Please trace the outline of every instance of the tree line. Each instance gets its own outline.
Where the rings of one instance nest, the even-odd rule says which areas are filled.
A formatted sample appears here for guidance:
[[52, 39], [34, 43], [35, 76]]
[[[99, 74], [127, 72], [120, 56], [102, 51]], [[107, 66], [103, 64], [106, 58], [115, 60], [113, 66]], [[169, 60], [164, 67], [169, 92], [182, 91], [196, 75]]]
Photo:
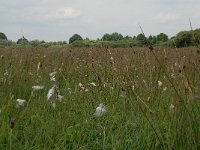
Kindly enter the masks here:
[[91, 40], [88, 38], [83, 39], [79, 34], [75, 34], [69, 38], [69, 41], [47, 42], [43, 41], [35, 40], [30, 41], [23, 36], [17, 40], [17, 42], [12, 41], [7, 39], [7, 37], [4, 33], [0, 32], [0, 48], [5, 47], [39, 47], [43, 48], [56, 47], [110, 47], [114, 48], [119, 47], [123, 48], [130, 47], [141, 47], [145, 46], [150, 43], [152, 45], [156, 47], [185, 47], [199, 45], [200, 43], [200, 29], [195, 29], [197, 30], [189, 31], [182, 31], [178, 33], [174, 36], [170, 38], [169, 38], [167, 34], [163, 33], [161, 33], [157, 35], [152, 35], [148, 36], [148, 37], [141, 33], [136, 36], [124, 36], [121, 34], [116, 32], [109, 34], [107, 33], [102, 36], [102, 38], [94, 40]]

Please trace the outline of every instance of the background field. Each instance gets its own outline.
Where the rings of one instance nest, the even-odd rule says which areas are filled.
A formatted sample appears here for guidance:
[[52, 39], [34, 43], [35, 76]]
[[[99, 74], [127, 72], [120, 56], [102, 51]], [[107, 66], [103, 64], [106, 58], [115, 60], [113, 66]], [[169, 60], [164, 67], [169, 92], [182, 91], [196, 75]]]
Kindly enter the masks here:
[[[199, 113], [200, 99], [200, 55], [198, 50], [194, 48], [175, 49], [156, 49], [151, 51], [147, 48], [121, 48], [117, 49], [103, 48], [82, 48], [54, 49], [13, 49], [5, 48], [0, 50], [0, 139], [0, 149], [86, 149], [123, 149], [200, 149], [200, 117]], [[57, 84], [61, 93], [64, 97], [63, 101], [53, 100], [57, 106], [52, 108], [52, 103], [48, 101], [46, 96], [48, 91], [53, 84]], [[107, 112], [103, 115], [99, 117], [94, 116], [95, 109], [102, 102], [107, 108]], [[24, 99], [28, 101], [28, 105], [23, 108], [16, 108], [16, 98]], [[31, 87], [35, 85], [44, 85], [46, 89], [39, 91], [34, 91]], [[56, 82], [50, 81], [49, 74], [56, 71]], [[10, 119], [16, 118], [13, 129], [10, 126]], [[79, 86], [80, 82], [89, 91], [82, 90]], [[97, 86], [92, 86], [90, 82], [94, 82]], [[162, 85], [158, 85], [158, 81], [162, 81]]]

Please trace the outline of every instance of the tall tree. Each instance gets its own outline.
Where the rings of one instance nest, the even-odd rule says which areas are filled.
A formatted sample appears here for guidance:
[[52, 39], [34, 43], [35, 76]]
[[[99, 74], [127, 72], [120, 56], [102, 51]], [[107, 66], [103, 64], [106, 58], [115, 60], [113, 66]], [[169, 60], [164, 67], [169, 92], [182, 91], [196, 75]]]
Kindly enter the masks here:
[[7, 38], [5, 34], [1, 32], [0, 33], [0, 40], [7, 40]]
[[23, 35], [22, 38], [21, 38], [17, 40], [17, 44], [27, 44], [28, 42], [28, 41]]
[[179, 32], [175, 37], [174, 40], [177, 47], [185, 47], [193, 45], [192, 44], [192, 33], [187, 31], [181, 31], [183, 32]]
[[123, 39], [123, 36], [120, 34], [116, 32], [115, 32], [111, 34], [109, 34], [107, 33], [103, 35], [102, 40], [105, 41], [118, 41]]
[[146, 41], [146, 36], [145, 38], [144, 34], [141, 33], [137, 35], [136, 39], [140, 44], [144, 44], [148, 41]]
[[156, 40], [159, 41], [165, 42], [168, 41], [168, 37], [165, 33], [161, 33], [156, 36]]
[[78, 40], [81, 41], [84, 39], [78, 34], [74, 34], [71, 38], [70, 36], [69, 43], [69, 44], [73, 43], [73, 42]]

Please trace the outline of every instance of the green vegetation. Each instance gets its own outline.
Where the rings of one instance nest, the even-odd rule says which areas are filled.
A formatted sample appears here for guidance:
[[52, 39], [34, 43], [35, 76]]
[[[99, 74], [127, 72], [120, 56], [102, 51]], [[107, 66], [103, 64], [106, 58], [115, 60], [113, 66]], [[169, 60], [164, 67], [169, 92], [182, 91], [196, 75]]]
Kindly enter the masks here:
[[77, 34], [74, 34], [69, 40], [69, 44], [70, 44], [76, 41], [82, 41], [83, 40], [81, 36]]
[[5, 34], [1, 32], [0, 33], [0, 40], [7, 40], [7, 38]]
[[[31, 149], [38, 150], [45, 149], [50, 150], [79, 149], [83, 150], [96, 149], [114, 149], [118, 150], [149, 149], [200, 149], [200, 128], [199, 124], [200, 110], [200, 72], [199, 68], [200, 62], [200, 57], [199, 52], [194, 49], [187, 48], [176, 51], [175, 49], [155, 49], [150, 51], [145, 48], [110, 49], [104, 48], [72, 48], [62, 49], [16, 48], [14, 49], [6, 48], [0, 50], [0, 88], [2, 89], [0, 93], [0, 149]], [[59, 89], [58, 93], [65, 97], [60, 101], [55, 98], [48, 101], [47, 96], [48, 91], [55, 83]], [[101, 102], [107, 107], [107, 112], [100, 117], [94, 116], [95, 109]], [[16, 99], [24, 99], [29, 103], [24, 107], [16, 108]], [[42, 85], [46, 88], [38, 91], [31, 88], [36, 85]], [[54, 79], [50, 79], [49, 73], [55, 72]]]
[[17, 41], [16, 43], [12, 41], [8, 41], [6, 35], [2, 33], [0, 33], [0, 47], [15, 47], [13, 48], [20, 47], [25, 47], [52, 48], [56, 48], [77, 47], [88, 47], [95, 48], [104, 47], [117, 48], [145, 47], [147, 43], [151, 43], [154, 47], [185, 47], [196, 46], [200, 44], [200, 29], [195, 29], [197, 30], [189, 31], [182, 31], [170, 38], [165, 33], [161, 33], [157, 35], [151, 35], [148, 37], [146, 37], [142, 34], [141, 33], [136, 36], [130, 37], [132, 36], [124, 36], [119, 33], [115, 32], [111, 34], [105, 33], [102, 38], [95, 40], [90, 40], [89, 38], [83, 39], [79, 34], [75, 34], [71, 37], [69, 39], [69, 44], [65, 41], [52, 42], [38, 41], [39, 40], [28, 41], [24, 36]]

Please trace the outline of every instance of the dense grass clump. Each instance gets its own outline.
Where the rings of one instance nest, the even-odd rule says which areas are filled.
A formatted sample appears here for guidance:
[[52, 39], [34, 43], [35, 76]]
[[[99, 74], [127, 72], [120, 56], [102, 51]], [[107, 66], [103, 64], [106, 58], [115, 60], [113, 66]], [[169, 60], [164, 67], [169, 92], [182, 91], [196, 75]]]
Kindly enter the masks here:
[[[77, 49], [70, 48], [54, 50], [48, 49], [0, 49], [0, 149], [82, 149], [86, 150], [91, 149], [158, 149], [200, 149], [200, 108], [200, 56], [195, 49], [159, 49], [151, 51], [145, 48], [129, 49]], [[65, 97], [61, 100], [57, 100], [55, 96], [52, 100], [47, 100], [47, 95], [48, 91], [53, 85], [57, 85], [59, 94]], [[98, 107], [101, 102], [106, 106], [106, 113], [100, 116], [94, 116], [96, 107]], [[26, 107], [20, 107], [16, 108], [16, 99], [25, 99], [27, 103]], [[35, 90], [31, 87], [36, 85], [41, 85], [45, 88], [41, 90]], [[55, 80], [50, 80], [49, 73], [56, 72], [54, 76]]]

